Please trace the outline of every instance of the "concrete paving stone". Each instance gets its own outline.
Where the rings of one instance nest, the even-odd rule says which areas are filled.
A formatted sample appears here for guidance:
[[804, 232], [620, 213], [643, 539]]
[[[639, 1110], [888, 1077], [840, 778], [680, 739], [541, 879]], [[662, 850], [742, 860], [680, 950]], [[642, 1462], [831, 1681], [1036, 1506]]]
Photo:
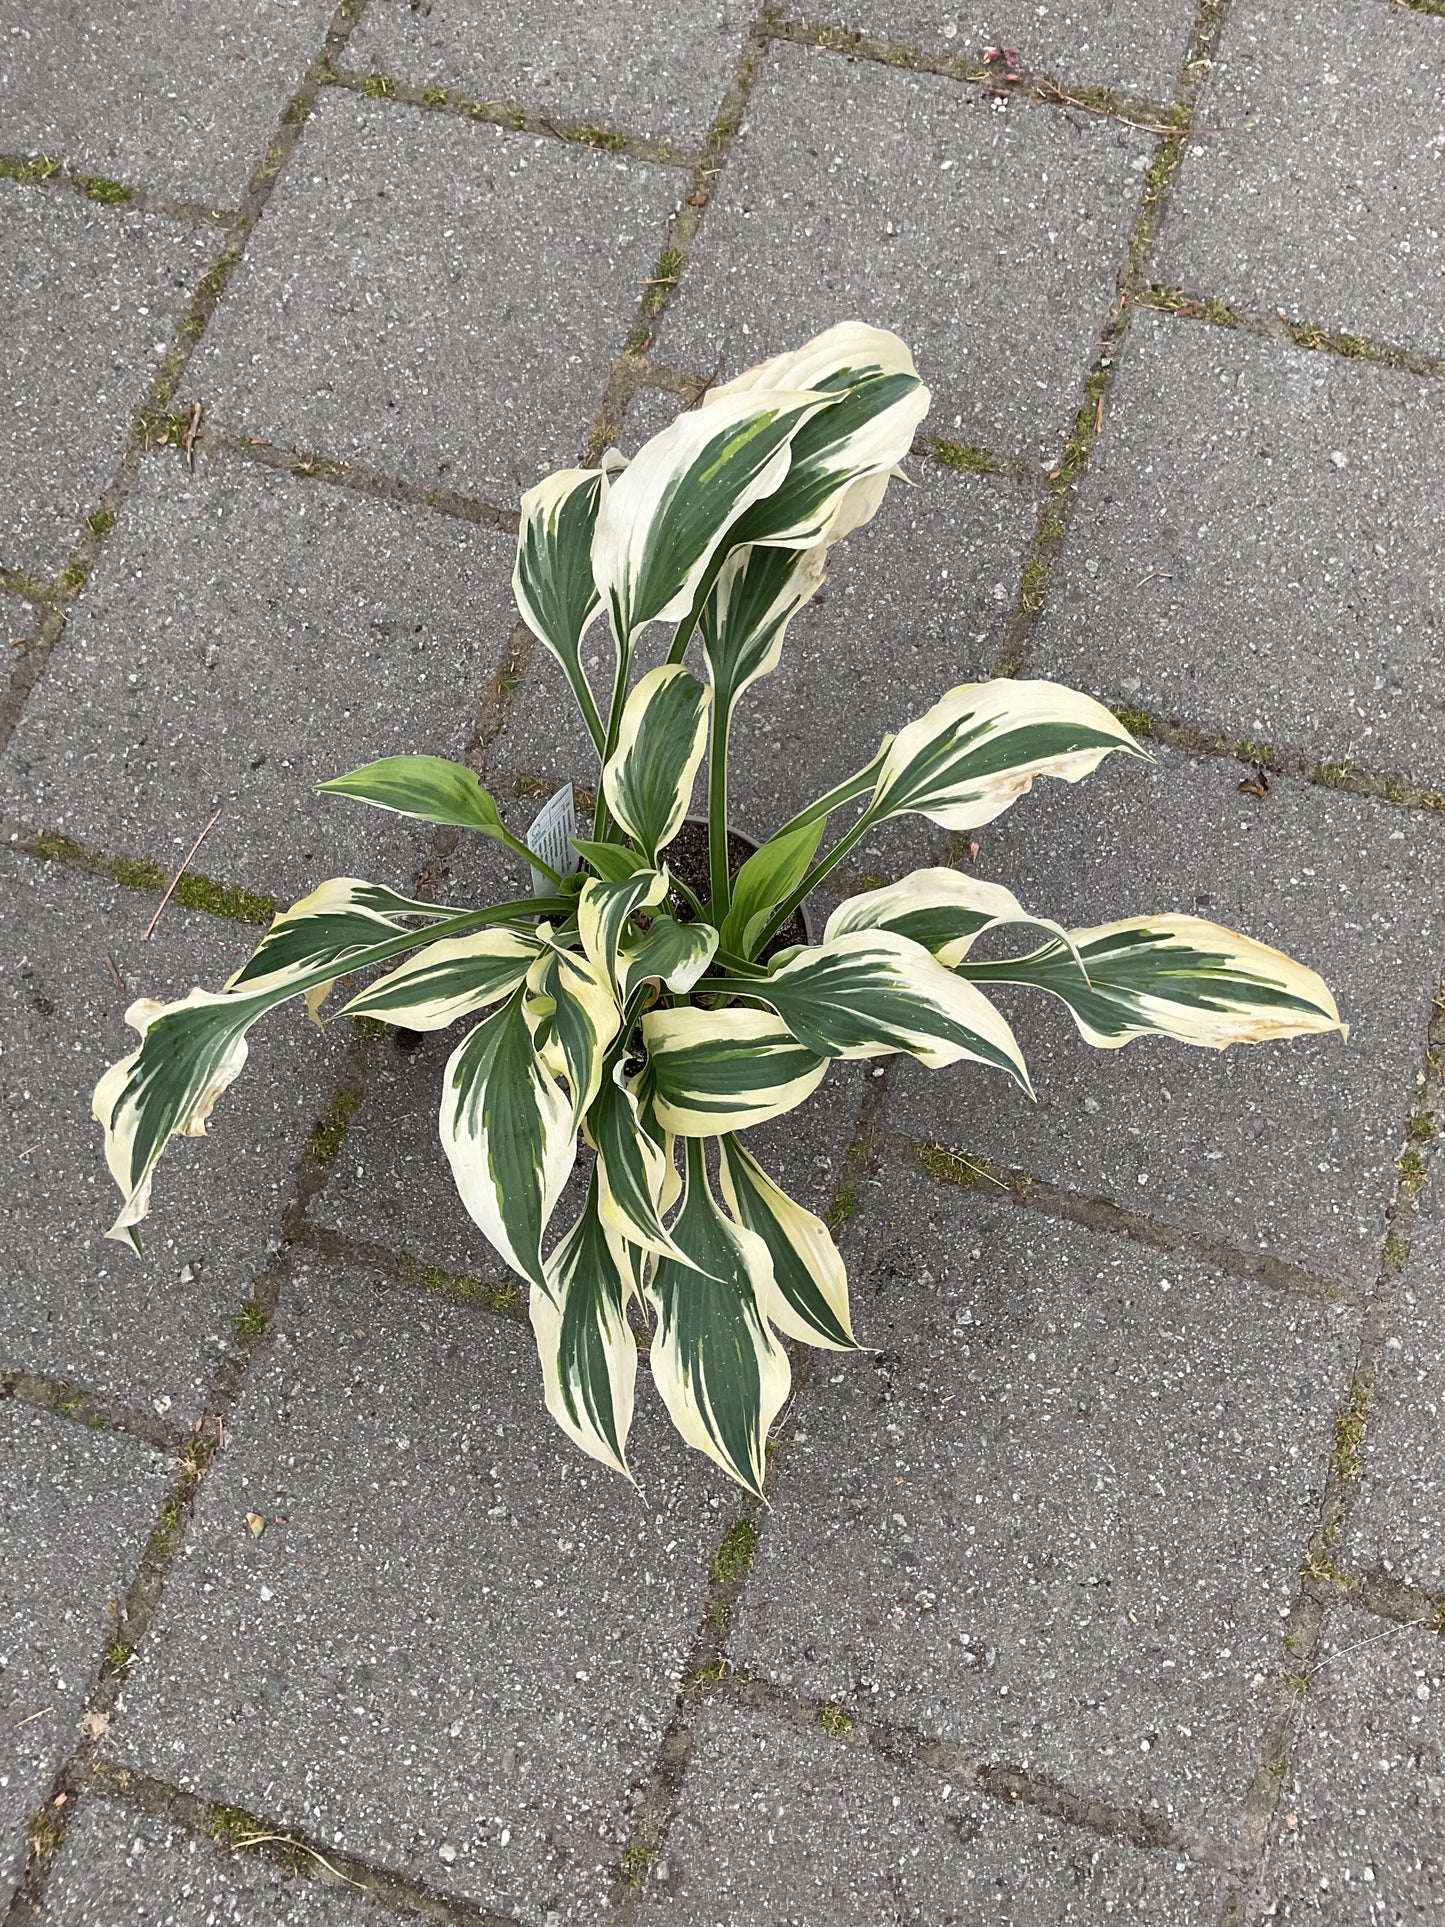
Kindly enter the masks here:
[[971, 1150], [1248, 1250], [1265, 1250], [1361, 1289], [1374, 1281], [1409, 1097], [1420, 1065], [1440, 957], [1442, 823], [1425, 816], [1280, 777], [1264, 802], [1238, 794], [1240, 764], [1157, 749], [1155, 766], [1116, 756], [1078, 788], [1047, 781], [979, 836], [978, 873], [1013, 887], [1027, 907], [1076, 928], [1163, 910], [1197, 914], [1291, 952], [1323, 973], [1352, 1029], [1348, 1046], [1333, 1034], [1213, 1052], [1150, 1036], [1105, 1054], [1082, 1043], [1066, 1010], [1041, 996], [999, 992], [1035, 1073], [1036, 1105], [1001, 1080], [924, 1071], [909, 1063], [895, 1083], [888, 1117], [899, 1129]]
[[169, 905], [148, 944], [142, 938], [158, 897], [0, 852], [0, 914], [8, 927], [0, 994], [0, 1153], [8, 1177], [0, 1201], [0, 1354], [11, 1367], [57, 1375], [185, 1425], [202, 1410], [209, 1381], [231, 1332], [229, 1321], [273, 1247], [298, 1154], [340, 1068], [342, 1043], [323, 1038], [292, 1006], [266, 1019], [251, 1033], [248, 1069], [221, 1099], [202, 1141], [173, 1140], [158, 1170], [141, 1260], [103, 1237], [121, 1202], [103, 1161], [101, 1132], [91, 1119], [91, 1093], [100, 1074], [137, 1044], [123, 1014], [136, 996], [181, 997], [196, 983], [216, 989], [254, 947], [258, 931]]
[[1403, 6], [1360, 9], [1348, 0], [1251, 0], [1230, 12], [1198, 111], [1199, 122], [1231, 130], [1189, 144], [1150, 275], [1257, 312], [1284, 311], [1293, 319], [1435, 354], [1445, 352], [1445, 57], [1437, 21]]
[[1445, 1917], [1445, 1776], [1440, 1765], [1445, 1744], [1445, 1674], [1439, 1637], [1422, 1627], [1390, 1625], [1362, 1612], [1342, 1609], [1332, 1616], [1304, 1707], [1289, 1778], [1279, 1792], [1280, 1816], [1264, 1865], [1267, 1919], [1350, 1927], [1418, 1927]]
[[[572, 1448], [546, 1418], [531, 1333], [472, 1307], [453, 1307], [346, 1266], [302, 1264], [256, 1366], [112, 1732], [130, 1762], [183, 1787], [307, 1828], [310, 1836], [530, 1923], [596, 1920], [625, 1836], [625, 1794], [650, 1768], [703, 1607], [708, 1562], [735, 1509], [721, 1481], [675, 1439], [650, 1388], [640, 1384], [633, 1456], [646, 1498]], [[244, 1525], [252, 1509], [272, 1522], [259, 1540]]]
[[1441, 1285], [1445, 1278], [1445, 1216], [1436, 1191], [1426, 1190], [1424, 1207], [1414, 1229], [1409, 1265], [1397, 1288], [1391, 1327], [1376, 1382], [1374, 1406], [1363, 1444], [1363, 1478], [1349, 1521], [1350, 1563], [1357, 1568], [1383, 1567], [1399, 1579], [1445, 1592], [1445, 1418], [1439, 1390], [1445, 1379], [1445, 1323], [1441, 1310]]
[[1288, 1605], [1329, 1451], [1336, 1398], [1347, 1371], [1357, 1314], [1247, 1287], [1199, 1267], [892, 1166], [867, 1190], [856, 1228], [855, 1323], [875, 1358], [842, 1359], [799, 1411], [729, 1655], [737, 1665], [804, 1694], [910, 1727], [1113, 1804], [1160, 1811], [1182, 1827], [1229, 1833], [1255, 1767], [1264, 1711], [1258, 1680], [1279, 1664], [1280, 1614]]
[[1210, 327], [1140, 316], [1132, 327], [1105, 434], [1096, 448], [1033, 650], [1036, 671], [1225, 733], [1370, 767], [1437, 788], [1445, 784], [1445, 700], [1437, 667], [1445, 650], [1445, 565], [1432, 530], [1445, 476], [1445, 394], [1438, 383]]
[[1063, 447], [1111, 300], [1151, 152], [1147, 137], [1115, 122], [1015, 102], [1001, 115], [980, 88], [776, 43], [769, 53], [674, 305], [658, 329], [657, 356], [668, 365], [710, 371], [721, 352], [728, 372], [790, 347], [837, 321], [857, 317], [895, 330], [907, 340], [934, 398], [929, 431], [1051, 464]]
[[580, 10], [562, 0], [537, 0], [522, 13], [491, 0], [376, 0], [348, 45], [347, 60], [352, 68], [389, 70], [413, 84], [442, 84], [477, 98], [505, 98], [564, 117], [667, 139], [684, 148], [698, 148], [716, 113], [745, 39], [751, 15], [741, 0], [602, 0]]
[[103, 847], [177, 863], [215, 808], [222, 809], [196, 867], [290, 901], [333, 874], [364, 875], [409, 890], [428, 846], [427, 826], [312, 791], [315, 783], [382, 755], [410, 752], [463, 756], [482, 689], [511, 631], [511, 541], [497, 531], [220, 457], [189, 474], [179, 461], [151, 459], [0, 766], [0, 798], [10, 813]]
[[1226, 1888], [1219, 1876], [1171, 1854], [1149, 1854], [924, 1776], [908, 1774], [858, 1743], [848, 1745], [754, 1714], [712, 1705], [704, 1712], [677, 1819], [667, 1839], [664, 1873], [638, 1915], [639, 1927], [715, 1927], [720, 1920], [770, 1922], [782, 1927], [912, 1927], [919, 1923], [989, 1922], [992, 1927], [1077, 1927], [1110, 1921], [1213, 1924]]
[[192, 201], [235, 207], [279, 126], [283, 109], [323, 43], [332, 10], [329, 0], [127, 0], [95, 9], [78, 0], [59, 0], [41, 11], [9, 5], [0, 24], [0, 115], [11, 152], [43, 152], [67, 164]]
[[124, 1438], [93, 1432], [14, 1400], [0, 1403], [0, 1625], [4, 1626], [0, 1680], [0, 1903], [9, 1897], [25, 1857], [25, 1824], [76, 1741], [76, 1728], [103, 1647], [114, 1628], [107, 1611], [120, 1604], [166, 1491], [170, 1468], [159, 1455]]
[[224, 1851], [208, 1838], [184, 1832], [148, 1814], [105, 1799], [86, 1798], [76, 1812], [48, 1880], [36, 1920], [49, 1927], [207, 1927], [382, 1927], [397, 1917], [351, 1891], [329, 1889], [318, 1879], [295, 1877], [254, 1856]]
[[421, 482], [488, 497], [509, 506], [544, 472], [576, 461], [686, 179], [679, 170], [328, 89], [323, 96], [187, 380], [225, 424]]
[[975, 0], [855, 0], [853, 5], [826, 4], [809, 12], [811, 18], [933, 52], [977, 61], [989, 46], [1015, 46], [1021, 67], [1047, 73], [1064, 83], [1104, 84], [1164, 103], [1173, 97], [1181, 65], [1189, 53], [1195, 10], [1184, 0], [1142, 7], [1127, 0], [1056, 0], [1051, 5], [1012, 0], [984, 7]]
[[[97, 206], [80, 198], [0, 179], [0, 304], [7, 318], [4, 430], [0, 459], [5, 501], [0, 560], [11, 567], [46, 572], [62, 563], [121, 454], [140, 403], [206, 265], [220, 247], [216, 235], [183, 228], [149, 214]], [[4, 30], [0, 27], [0, 64], [3, 60]]]

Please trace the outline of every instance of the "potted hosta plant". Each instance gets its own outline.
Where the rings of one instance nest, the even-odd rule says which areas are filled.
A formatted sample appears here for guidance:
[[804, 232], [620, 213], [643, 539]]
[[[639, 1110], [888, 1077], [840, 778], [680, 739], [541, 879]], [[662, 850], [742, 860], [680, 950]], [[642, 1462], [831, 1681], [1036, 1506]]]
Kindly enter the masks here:
[[[1073, 931], [1028, 914], [1009, 890], [948, 868], [928, 868], [837, 903], [818, 942], [776, 946], [795, 909], [875, 827], [911, 812], [953, 831], [990, 823], [1046, 774], [1076, 783], [1110, 753], [1144, 754], [1108, 708], [1049, 681], [997, 680], [952, 688], [729, 872], [728, 743], [738, 697], [778, 665], [789, 622], [823, 582], [830, 546], [874, 515], [929, 403], [907, 348], [895, 335], [850, 322], [713, 390], [625, 462], [557, 472], [523, 497], [514, 585], [521, 616], [561, 664], [596, 748], [602, 772], [593, 832], [550, 863], [518, 842], [469, 768], [429, 756], [387, 758], [320, 786], [324, 791], [499, 840], [545, 882], [492, 907], [447, 910], [350, 877], [328, 881], [280, 916], [224, 990], [133, 1004], [126, 1018], [143, 1042], [98, 1083], [94, 1108], [124, 1205], [109, 1235], [136, 1247], [157, 1161], [172, 1133], [202, 1134], [211, 1108], [244, 1066], [248, 1028], [276, 1004], [303, 997], [315, 1015], [336, 978], [368, 973], [344, 1011], [415, 1031], [463, 1027], [442, 1079], [439, 1136], [465, 1206], [500, 1255], [527, 1282], [548, 1407], [578, 1446], [623, 1473], [639, 1351], [630, 1319], [649, 1319], [651, 1375], [681, 1435], [755, 1493], [763, 1484], [766, 1435], [790, 1388], [784, 1338], [841, 1350], [853, 1347], [844, 1264], [826, 1225], [783, 1192], [748, 1150], [747, 1131], [811, 1098], [835, 1061], [904, 1052], [937, 1069], [963, 1062], [1030, 1086], [1021, 1046], [984, 988], [998, 982], [1038, 986], [1063, 1001], [1087, 1041], [1111, 1049], [1149, 1031], [1213, 1047], [1343, 1027], [1325, 983], [1281, 952], [1191, 916], [1154, 915]], [[709, 878], [690, 884], [667, 864], [705, 758], [710, 840]], [[609, 690], [594, 691], [581, 662], [584, 632], [604, 615], [614, 644]], [[592, 1159], [581, 1215], [558, 1230], [553, 1215], [579, 1156], [579, 1133]], [[976, 958], [979, 937], [1015, 925], [1043, 927], [1024, 955]], [[673, 628], [667, 661], [634, 679], [638, 638], [653, 623]]]

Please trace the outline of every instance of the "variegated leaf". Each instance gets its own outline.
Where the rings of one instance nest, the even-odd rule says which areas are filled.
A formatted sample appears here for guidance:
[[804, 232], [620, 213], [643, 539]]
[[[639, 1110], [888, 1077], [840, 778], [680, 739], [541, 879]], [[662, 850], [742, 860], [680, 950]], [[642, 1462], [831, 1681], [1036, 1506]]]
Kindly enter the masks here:
[[679, 664], [663, 664], [642, 677], [630, 694], [623, 709], [617, 744], [602, 772], [603, 795], [617, 821], [654, 864], [659, 850], [674, 838], [686, 814], [698, 768], [706, 748], [710, 692]]
[[867, 930], [841, 935], [819, 946], [802, 947], [774, 967], [766, 979], [728, 983], [728, 990], [768, 1001], [800, 1044], [824, 1057], [861, 1058], [903, 1051], [934, 1069], [968, 1058], [1004, 1070], [1029, 1091], [1027, 1067], [1008, 1023], [980, 992], [934, 960], [920, 945], [892, 931]]
[[752, 682], [777, 669], [789, 621], [819, 589], [826, 574], [826, 552], [820, 548], [802, 551], [743, 546], [730, 553], [700, 611], [698, 626], [708, 671], [718, 702], [729, 707]]
[[595, 1171], [581, 1215], [547, 1259], [548, 1291], [531, 1288], [530, 1315], [543, 1372], [547, 1408], [561, 1428], [585, 1453], [632, 1479], [626, 1460], [626, 1444], [633, 1411], [638, 1349], [627, 1322], [627, 1305], [640, 1288], [639, 1256], [603, 1224], [599, 1214]]
[[[819, 390], [839, 397], [833, 406], [808, 421], [795, 435], [789, 472], [778, 489], [752, 506], [733, 532], [737, 542], [774, 543], [800, 548], [837, 539], [847, 530], [837, 526], [849, 508], [848, 528], [875, 513], [890, 473], [909, 451], [915, 430], [930, 406], [930, 395], [918, 378], [911, 352], [898, 336], [855, 320], [835, 325], [795, 351], [765, 361], [709, 395], [703, 408], [742, 393], [758, 395], [776, 387]], [[865, 513], [857, 484], [873, 476], [879, 479]]]
[[484, 929], [459, 938], [439, 941], [367, 987], [342, 1008], [345, 1015], [362, 1016], [420, 1033], [441, 1029], [508, 996], [521, 984], [543, 947], [536, 938], [510, 930]]
[[439, 1123], [441, 1141], [462, 1199], [472, 1217], [505, 1260], [533, 1284], [550, 1291], [540, 1252], [543, 1236], [575, 1159], [575, 1129], [571, 1101], [537, 1055], [523, 1007], [522, 989], [466, 1036], [451, 1056], [445, 1069]]
[[646, 980], [656, 980], [675, 994], [689, 993], [705, 972], [718, 946], [718, 931], [702, 919], [684, 923], [662, 910], [652, 915], [648, 929], [627, 940], [621, 956], [625, 994]]
[[342, 877], [328, 880], [276, 917], [257, 949], [224, 986], [226, 991], [277, 987], [290, 976], [310, 971], [323, 962], [344, 969], [346, 957], [402, 931], [395, 917], [410, 916], [439, 921], [456, 912], [405, 898], [381, 886], [359, 879]]
[[620, 1003], [625, 996], [625, 969], [621, 954], [630, 919], [637, 914], [655, 910], [667, 897], [668, 881], [665, 872], [645, 869], [615, 883], [600, 879], [587, 879], [578, 898], [578, 928], [583, 951], [615, 989]]
[[579, 1123], [596, 1096], [602, 1080], [605, 1055], [617, 1033], [621, 1020], [610, 982], [587, 956], [548, 944], [529, 968], [524, 1008], [539, 1054], [555, 1051], [573, 1098], [574, 1123]]
[[523, 495], [513, 586], [517, 606], [526, 624], [560, 662], [596, 746], [601, 749], [604, 733], [594, 696], [582, 665], [580, 647], [583, 635], [600, 608], [601, 599], [592, 575], [591, 550], [599, 510], [609, 482], [601, 469], [569, 469], [556, 472]]
[[707, 1010], [695, 1006], [649, 1011], [642, 1019], [643, 1040], [648, 1052], [648, 1074], [657, 1118], [663, 1129], [688, 1138], [745, 1130], [791, 1110], [811, 1095], [825, 1075], [829, 1056], [812, 1051], [799, 1042], [780, 1019], [767, 1012], [741, 1009]]
[[710, 1457], [745, 1488], [762, 1497], [767, 1433], [790, 1392], [788, 1359], [767, 1325], [774, 1292], [768, 1247], [753, 1232], [731, 1222], [718, 1208], [707, 1181], [704, 1146], [695, 1140], [688, 1144], [686, 1188], [673, 1233], [700, 1269], [685, 1267], [668, 1257], [657, 1262], [645, 1293], [658, 1321], [649, 1356], [654, 1380], [674, 1423], [686, 1443]]
[[776, 1291], [767, 1311], [771, 1324], [788, 1336], [814, 1346], [840, 1350], [856, 1348], [851, 1328], [845, 1264], [825, 1223], [787, 1196], [732, 1134], [720, 1139], [720, 1183], [734, 1219], [763, 1240], [771, 1260]]
[[974, 829], [995, 819], [1045, 774], [1077, 783], [1114, 749], [1148, 758], [1109, 710], [1088, 696], [1048, 681], [1002, 679], [956, 687], [895, 737], [886, 753], [869, 810], [873, 822], [906, 812], [919, 813], [949, 830]]
[[596, 1151], [601, 1217], [622, 1238], [648, 1252], [688, 1262], [662, 1221], [675, 1199], [675, 1168], [668, 1145], [660, 1144], [641, 1124], [637, 1099], [628, 1085], [621, 1061], [604, 1078], [587, 1118], [587, 1134]]
[[1215, 1048], [1336, 1029], [1348, 1035], [1331, 992], [1317, 973], [1274, 948], [1207, 921], [1187, 915], [1161, 915], [1072, 930], [1068, 935], [1078, 954], [1057, 941], [1022, 959], [959, 966], [973, 980], [1025, 983], [1050, 991], [1066, 1003], [1084, 1040], [1100, 1048], [1114, 1049], [1139, 1036], [1157, 1032], [1187, 1043]]
[[637, 629], [652, 620], [677, 621], [688, 613], [699, 582], [719, 542], [748, 506], [777, 487], [788, 470], [790, 440], [804, 422], [834, 399], [827, 395], [773, 390], [757, 395], [741, 393], [685, 413], [646, 444], [609, 490], [599, 514], [592, 552], [593, 577], [608, 603], [614, 633], [624, 649]]
[[963, 960], [979, 936], [991, 928], [1011, 924], [1025, 924], [1063, 934], [1056, 922], [1028, 915], [1011, 891], [1000, 885], [942, 867], [916, 870], [895, 883], [846, 899], [831, 913], [824, 931], [825, 942], [856, 930], [891, 930], [923, 946], [942, 964], [951, 966]]
[[171, 1135], [202, 1136], [214, 1104], [246, 1064], [246, 1029], [286, 994], [274, 991], [245, 996], [194, 989], [184, 999], [169, 1003], [148, 999], [135, 1000], [126, 1012], [126, 1022], [142, 1036], [142, 1047], [109, 1068], [97, 1083], [93, 1097], [93, 1117], [104, 1127], [106, 1164], [123, 1197], [123, 1207], [105, 1237], [127, 1244], [138, 1255], [141, 1247], [136, 1225], [148, 1214], [154, 1169]]

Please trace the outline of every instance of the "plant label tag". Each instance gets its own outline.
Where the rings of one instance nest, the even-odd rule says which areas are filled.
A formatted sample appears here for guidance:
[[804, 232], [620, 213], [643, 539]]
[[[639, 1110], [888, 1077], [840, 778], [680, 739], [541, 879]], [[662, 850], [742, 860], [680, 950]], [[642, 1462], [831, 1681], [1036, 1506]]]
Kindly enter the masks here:
[[[528, 849], [564, 877], [573, 874], [580, 868], [580, 857], [571, 844], [577, 828], [573, 785], [569, 781], [544, 804], [528, 830], [525, 841]], [[555, 888], [550, 878], [533, 865], [532, 877], [535, 893], [540, 896], [550, 895]]]

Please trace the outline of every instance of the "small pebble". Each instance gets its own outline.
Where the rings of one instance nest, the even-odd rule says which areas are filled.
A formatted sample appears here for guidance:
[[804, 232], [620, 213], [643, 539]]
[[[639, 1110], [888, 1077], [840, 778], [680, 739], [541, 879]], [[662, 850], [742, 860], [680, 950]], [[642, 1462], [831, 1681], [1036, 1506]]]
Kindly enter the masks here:
[[448, 1865], [454, 1863], [457, 1857], [457, 1849], [449, 1842], [443, 1842], [438, 1850], [439, 1858]]

